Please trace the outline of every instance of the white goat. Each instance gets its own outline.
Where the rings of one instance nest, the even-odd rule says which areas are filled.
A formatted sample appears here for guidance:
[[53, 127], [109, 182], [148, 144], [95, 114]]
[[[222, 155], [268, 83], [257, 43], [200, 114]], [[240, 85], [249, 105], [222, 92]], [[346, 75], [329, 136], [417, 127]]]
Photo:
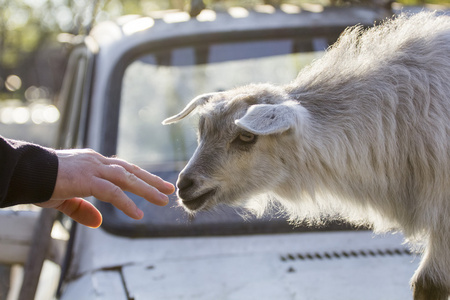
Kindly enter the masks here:
[[338, 216], [353, 223], [370, 225], [378, 232], [389, 230], [402, 230], [409, 241], [425, 243], [422, 262], [413, 279], [414, 299], [446, 299], [450, 292], [450, 17], [438, 16], [432, 13], [421, 13], [413, 16], [404, 15], [368, 30], [357, 27], [348, 29], [323, 57], [301, 71], [296, 80], [284, 86], [265, 84], [250, 85], [224, 92], [202, 95], [194, 99], [177, 115], [165, 120], [164, 124], [178, 121], [195, 110], [200, 114], [198, 148], [178, 179], [178, 195], [183, 205], [191, 211], [209, 208], [219, 203], [247, 206], [261, 213], [274, 201], [280, 201], [293, 221], [319, 220], [325, 216]]

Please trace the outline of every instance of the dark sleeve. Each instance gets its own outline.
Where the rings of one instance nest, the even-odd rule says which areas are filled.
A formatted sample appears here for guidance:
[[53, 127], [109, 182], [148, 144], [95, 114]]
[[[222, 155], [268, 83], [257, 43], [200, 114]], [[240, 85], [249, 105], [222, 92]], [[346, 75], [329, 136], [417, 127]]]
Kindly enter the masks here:
[[0, 137], [0, 207], [5, 207], [18, 204], [35, 203], [43, 202], [49, 200], [53, 192], [56, 181], [58, 169], [58, 158], [54, 150], [46, 148], [33, 144], [4, 138]]

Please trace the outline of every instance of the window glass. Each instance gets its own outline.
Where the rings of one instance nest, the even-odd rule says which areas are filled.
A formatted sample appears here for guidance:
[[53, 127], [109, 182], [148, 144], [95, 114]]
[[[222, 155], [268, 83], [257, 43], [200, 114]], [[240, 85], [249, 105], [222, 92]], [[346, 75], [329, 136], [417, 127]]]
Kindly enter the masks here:
[[232, 44], [212, 45], [208, 52], [208, 64], [195, 64], [199, 59], [195, 48], [184, 48], [173, 50], [170, 54], [170, 59], [164, 58], [165, 64], [158, 64], [158, 55], [148, 54], [137, 59], [128, 66], [123, 79], [117, 150], [118, 156], [136, 163], [157, 167], [188, 160], [196, 146], [195, 124], [197, 119], [191, 117], [178, 124], [163, 127], [160, 122], [170, 116], [177, 113], [194, 97], [203, 93], [225, 90], [248, 83], [265, 82], [280, 84], [288, 83], [294, 79], [301, 68], [308, 64], [321, 53], [316, 52], [290, 53], [293, 45], [291, 41], [268, 41]]
[[[117, 156], [132, 162], [165, 179], [175, 183], [179, 172], [190, 158], [197, 146], [196, 131], [197, 119], [192, 115], [181, 122], [167, 126], [160, 124], [164, 119], [177, 113], [193, 98], [203, 93], [225, 90], [250, 83], [267, 82], [275, 84], [285, 84], [295, 79], [300, 69], [322, 55], [324, 48], [320, 41], [269, 40], [263, 41], [217, 44], [198, 47], [184, 47], [165, 52], [144, 54], [131, 62], [125, 70], [122, 83], [117, 145]], [[292, 227], [282, 218], [268, 216], [266, 219], [245, 221], [234, 208], [220, 207], [220, 213], [198, 213], [192, 218], [172, 200], [167, 207], [156, 207], [135, 195], [129, 195], [145, 213], [144, 219], [137, 223], [116, 210], [112, 211], [114, 217], [113, 232], [123, 234], [137, 236], [212, 235], [292, 231]], [[318, 44], [320, 51], [315, 51]]]

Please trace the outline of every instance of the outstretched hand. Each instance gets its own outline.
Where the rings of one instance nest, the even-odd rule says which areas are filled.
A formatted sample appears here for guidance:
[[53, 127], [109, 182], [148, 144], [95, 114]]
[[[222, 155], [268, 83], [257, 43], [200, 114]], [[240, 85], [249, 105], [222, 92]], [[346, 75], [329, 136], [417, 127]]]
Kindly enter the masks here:
[[112, 204], [134, 220], [143, 218], [143, 213], [136, 205], [123, 191], [127, 191], [142, 197], [156, 205], [163, 206], [167, 204], [169, 200], [167, 195], [172, 194], [176, 188], [170, 183], [136, 166], [118, 158], [107, 158], [92, 150], [84, 149], [82, 150], [56, 150], [59, 161], [58, 173], [54, 190], [51, 199], [38, 205], [42, 207], [57, 209], [81, 224], [91, 227], [99, 227], [102, 222], [102, 216], [95, 206], [81, 197], [93, 196], [102, 201]]

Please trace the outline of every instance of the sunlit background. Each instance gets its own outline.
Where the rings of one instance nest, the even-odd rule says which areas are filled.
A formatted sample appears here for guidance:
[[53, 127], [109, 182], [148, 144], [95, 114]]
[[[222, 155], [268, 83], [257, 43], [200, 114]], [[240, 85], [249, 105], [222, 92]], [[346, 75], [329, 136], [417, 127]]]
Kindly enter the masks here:
[[[36, 0], [0, 0], [0, 135], [5, 137], [25, 140], [47, 146], [54, 146], [60, 117], [58, 95], [62, 83], [68, 55], [73, 41], [79, 35], [86, 35], [98, 22], [114, 19], [127, 14], [149, 15], [153, 17], [163, 10], [175, 10], [181, 13], [167, 15], [164, 21], [168, 23], [184, 21], [192, 16], [197, 16], [198, 21], [209, 21], [215, 18], [214, 10], [227, 10], [232, 17], [237, 18], [247, 17], [249, 7], [269, 10], [279, 6], [285, 13], [297, 13], [299, 9], [297, 5], [308, 6], [310, 11], [330, 5], [342, 6], [355, 5], [391, 5], [399, 7], [403, 5], [420, 6], [427, 5], [438, 9], [443, 7], [450, 8], [450, 0], [398, 0], [394, 3], [390, 0], [253, 0], [240, 1], [220, 0]], [[146, 78], [141, 75], [153, 72], [152, 66], [146, 66], [138, 61], [130, 68], [125, 79], [137, 83]], [[123, 27], [124, 34], [130, 34], [154, 25], [152, 18], [139, 18]], [[47, 286], [57, 283], [59, 269], [54, 266], [49, 266], [48, 276], [43, 279], [43, 296], [37, 296], [36, 299], [49, 299], [44, 292], [53, 289]], [[119, 153], [128, 158], [139, 160], [139, 149], [122, 147], [119, 142]], [[149, 119], [150, 114], [155, 112], [145, 108], [145, 105], [139, 105], [137, 115], [142, 119]], [[139, 92], [146, 94], [147, 90], [138, 90], [131, 85], [130, 89], [124, 89], [125, 96], [134, 99]], [[129, 110], [124, 112], [126, 118], [132, 119], [137, 114], [130, 105]], [[133, 130], [133, 132], [123, 132], [122, 137], [140, 139], [132, 133], [143, 130]], [[0, 266], [0, 279], [10, 272], [9, 267]], [[0, 281], [0, 299], [4, 299], [2, 292]], [[154, 145], [165, 145], [161, 142], [155, 143], [153, 138]], [[147, 82], [141, 85], [150, 88]], [[135, 145], [125, 141], [124, 145]], [[268, 3], [273, 6], [260, 6]], [[199, 14], [204, 7], [208, 9]], [[228, 74], [221, 71], [216, 74]], [[284, 68], [282, 74], [287, 75]], [[10, 294], [10, 299], [16, 299]], [[161, 160], [161, 156], [154, 159]]]
[[[325, 5], [388, 5], [392, 0], [249, 0], [243, 1], [211, 0], [170, 0], [32, 0], [0, 0], [0, 135], [34, 142], [48, 146], [54, 146], [56, 130], [60, 116], [58, 109], [58, 93], [61, 86], [67, 58], [73, 36], [87, 34], [96, 23], [106, 20], [115, 19], [121, 15], [132, 14], [151, 15], [163, 10], [178, 10], [185, 13], [179, 16], [195, 15], [203, 8], [228, 10], [238, 14], [246, 11], [243, 7], [248, 8], [263, 4], [270, 4], [276, 7], [289, 8], [289, 4], [303, 4], [307, 3]], [[426, 4], [431, 5], [450, 6], [450, 0], [399, 0], [395, 4], [420, 6]], [[205, 13], [198, 17], [200, 21], [211, 16]]]

